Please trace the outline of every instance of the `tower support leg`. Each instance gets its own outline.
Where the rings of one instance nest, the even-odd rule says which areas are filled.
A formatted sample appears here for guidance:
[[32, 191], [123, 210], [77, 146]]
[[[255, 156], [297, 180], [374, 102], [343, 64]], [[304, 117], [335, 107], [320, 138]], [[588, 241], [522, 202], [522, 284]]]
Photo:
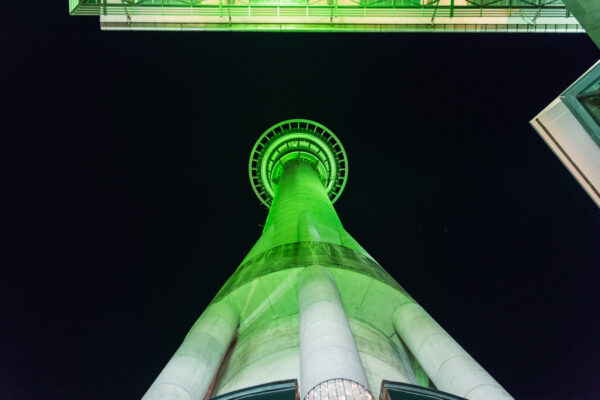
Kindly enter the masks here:
[[299, 277], [300, 357], [300, 394], [302, 399], [312, 399], [311, 392], [318, 391], [327, 395], [318, 397], [322, 399], [327, 397], [331, 400], [344, 396], [348, 399], [362, 395], [364, 399], [371, 398], [368, 383], [349, 324], [346, 317], [333, 276], [327, 268], [317, 265], [305, 267]]
[[205, 395], [236, 332], [239, 320], [238, 313], [228, 304], [221, 302], [209, 306], [191, 329], [181, 345], [167, 364], [141, 400], [202, 400]]
[[472, 400], [508, 400], [512, 398], [495, 379], [491, 376], [419, 305], [415, 303], [406, 303], [397, 308], [393, 315], [393, 323], [396, 331], [427, 373], [438, 389]]

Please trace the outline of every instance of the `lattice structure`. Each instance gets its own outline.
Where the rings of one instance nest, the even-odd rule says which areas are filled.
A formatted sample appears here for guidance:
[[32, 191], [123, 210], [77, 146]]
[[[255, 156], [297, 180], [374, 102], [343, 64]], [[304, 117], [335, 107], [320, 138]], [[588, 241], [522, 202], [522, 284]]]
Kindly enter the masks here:
[[363, 386], [358, 383], [345, 379], [333, 379], [321, 383], [311, 390], [306, 396], [305, 400], [374, 400], [373, 395]]
[[99, 15], [102, 29], [111, 30], [226, 30], [271, 31], [291, 30], [296, 31], [409, 31], [530, 32], [585, 32], [577, 20], [568, 12], [561, 0], [69, 0], [71, 15]]

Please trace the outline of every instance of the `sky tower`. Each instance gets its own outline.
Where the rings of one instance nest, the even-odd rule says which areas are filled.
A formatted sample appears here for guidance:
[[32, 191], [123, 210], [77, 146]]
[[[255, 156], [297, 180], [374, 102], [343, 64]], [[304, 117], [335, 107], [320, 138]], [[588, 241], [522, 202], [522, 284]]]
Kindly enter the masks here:
[[512, 399], [510, 395], [432, 319], [343, 227], [333, 206], [345, 187], [349, 172], [346, 153], [339, 139], [323, 125], [309, 120], [293, 119], [276, 124], [263, 133], [252, 150], [249, 162], [250, 182], [257, 196], [269, 211], [262, 235], [192, 328], [181, 345], [144, 396], [144, 400], [260, 399], [287, 400], [455, 399]]

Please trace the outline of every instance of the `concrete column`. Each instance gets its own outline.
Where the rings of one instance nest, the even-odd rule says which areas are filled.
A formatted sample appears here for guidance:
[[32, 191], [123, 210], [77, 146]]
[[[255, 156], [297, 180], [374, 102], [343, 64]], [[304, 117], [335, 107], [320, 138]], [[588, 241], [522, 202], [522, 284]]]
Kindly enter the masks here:
[[345, 314], [334, 279], [329, 270], [323, 266], [316, 265], [305, 268], [299, 275], [300, 357], [300, 396], [302, 400], [314, 388], [327, 381], [351, 381], [357, 383], [367, 390], [369, 386], [348, 321]]
[[501, 386], [497, 381], [493, 378], [420, 306], [415, 303], [406, 303], [397, 308], [393, 315], [393, 323], [396, 331], [427, 373], [438, 389], [459, 396], [472, 400], [507, 400], [512, 398]]
[[239, 320], [238, 313], [228, 304], [221, 302], [209, 306], [191, 329], [181, 345], [167, 364], [141, 400], [202, 400], [205, 395], [236, 332]]

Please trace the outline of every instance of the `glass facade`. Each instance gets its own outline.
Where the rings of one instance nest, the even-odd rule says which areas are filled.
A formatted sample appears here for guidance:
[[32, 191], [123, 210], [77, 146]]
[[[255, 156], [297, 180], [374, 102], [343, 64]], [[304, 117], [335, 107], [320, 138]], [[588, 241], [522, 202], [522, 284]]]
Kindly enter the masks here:
[[577, 95], [577, 98], [583, 107], [589, 114], [599, 127], [600, 125], [600, 78], [597, 78], [589, 87], [584, 90], [581, 94]]
[[429, 388], [396, 382], [383, 381], [382, 386], [381, 395], [380, 400], [459, 400], [466, 400], [463, 398], [444, 392]]
[[595, 142], [600, 147], [600, 69], [600, 63], [597, 63], [566, 90], [561, 94], [560, 98], [565, 104], [569, 110]]

